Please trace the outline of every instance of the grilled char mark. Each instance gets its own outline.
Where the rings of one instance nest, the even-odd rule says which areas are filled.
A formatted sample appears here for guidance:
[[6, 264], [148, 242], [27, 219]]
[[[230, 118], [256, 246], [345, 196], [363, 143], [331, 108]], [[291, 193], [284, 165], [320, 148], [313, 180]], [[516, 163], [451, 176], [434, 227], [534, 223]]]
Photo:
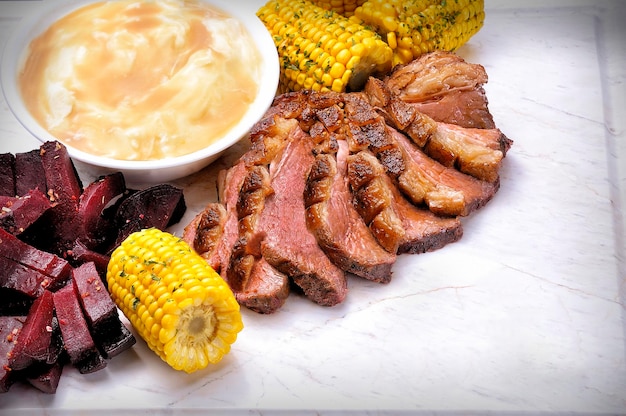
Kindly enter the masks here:
[[285, 145], [285, 139], [293, 129], [299, 125], [297, 119], [284, 118], [280, 113], [274, 113], [266, 116], [254, 126], [250, 133], [249, 137], [251, 142], [251, 147], [241, 158], [248, 166], [253, 165], [257, 165], [268, 164], [279, 155]]
[[385, 170], [374, 155], [367, 151], [363, 151], [348, 156], [347, 168], [348, 178], [354, 197], [354, 204], [356, 209], [361, 216], [380, 245], [390, 253], [397, 253], [400, 245], [405, 237], [405, 233], [401, 220], [392, 203], [392, 195], [386, 185], [384, 178], [386, 174]]
[[219, 271], [219, 262], [216, 253], [223, 236], [227, 217], [226, 208], [221, 204], [216, 202], [210, 203], [185, 227], [182, 238], [200, 255], [207, 261], [212, 268]]
[[460, 127], [452, 124], [437, 122], [425, 114], [418, 111], [412, 106], [398, 99], [383, 82], [371, 77], [366, 85], [365, 91], [372, 104], [377, 107], [389, 124], [406, 133], [418, 147], [422, 148], [431, 157], [446, 166], [455, 168], [478, 179], [493, 182], [498, 181], [498, 174], [501, 162], [511, 144], [510, 140], [497, 129], [481, 129]]
[[234, 292], [242, 292], [246, 290], [256, 261], [261, 256], [258, 237], [255, 233], [257, 223], [265, 204], [265, 199], [274, 192], [270, 185], [269, 173], [265, 166], [252, 166], [247, 172], [242, 182], [236, 205], [236, 209], [238, 221], [238, 238], [232, 249], [227, 276], [227, 280]]
[[[462, 238], [462, 225], [458, 218], [452, 217], [441, 217], [424, 208], [417, 207], [404, 198], [389, 176], [385, 174], [385, 169], [376, 157], [367, 150], [350, 156], [349, 177], [354, 186], [359, 187], [355, 199], [362, 211], [362, 216], [373, 220], [370, 224], [376, 235], [387, 237], [390, 221], [396, 226], [391, 229], [397, 230], [397, 253], [421, 253], [434, 250]], [[380, 216], [381, 211], [387, 215]]]
[[495, 194], [499, 187], [499, 181], [491, 182], [482, 181], [461, 172], [451, 167], [447, 167], [427, 156], [422, 150], [418, 148], [407, 138], [392, 127], [388, 127], [389, 135], [402, 153], [406, 168], [404, 172], [395, 178], [399, 187], [406, 196], [416, 205], [424, 204], [436, 214], [446, 216], [465, 216], [485, 205]]
[[220, 201], [224, 206], [226, 210], [226, 219], [223, 228], [223, 234], [213, 256], [214, 262], [219, 266], [215, 270], [227, 281], [228, 269], [232, 250], [239, 236], [238, 227], [238, 218], [236, 208], [240, 189], [247, 173], [245, 162], [241, 161], [230, 168], [219, 172], [217, 181], [218, 187], [218, 197]]
[[279, 160], [274, 161], [270, 167], [271, 185], [275, 193], [267, 198], [258, 228], [264, 237], [261, 243], [261, 251], [264, 259], [277, 270], [292, 278], [295, 284], [302, 288], [308, 298], [321, 305], [330, 306], [338, 304], [346, 297], [347, 283], [345, 273], [332, 263], [320, 247], [314, 235], [308, 230], [305, 217], [304, 194], [307, 176], [314, 161], [312, 150], [314, 144], [305, 132], [299, 130], [292, 135]]
[[391, 278], [391, 268], [397, 256], [384, 250], [374, 237], [352, 203], [352, 197], [347, 180], [347, 165], [348, 151], [346, 142], [341, 140], [339, 150], [336, 155], [328, 154], [318, 154], [309, 172], [304, 194], [306, 210], [306, 221], [308, 228], [315, 236], [318, 243], [333, 263], [345, 271], [376, 282], [387, 283]]

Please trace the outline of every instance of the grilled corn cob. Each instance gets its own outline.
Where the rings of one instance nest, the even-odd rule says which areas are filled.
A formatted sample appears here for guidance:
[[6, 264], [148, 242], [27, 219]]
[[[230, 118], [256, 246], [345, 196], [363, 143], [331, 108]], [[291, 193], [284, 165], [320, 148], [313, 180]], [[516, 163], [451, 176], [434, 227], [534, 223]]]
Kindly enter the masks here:
[[408, 63], [421, 54], [435, 50], [453, 51], [468, 41], [484, 25], [484, 0], [368, 0], [354, 11], [352, 19], [356, 22], [373, 27], [387, 42], [394, 52], [393, 65]]
[[174, 369], [190, 373], [220, 361], [229, 351], [243, 325], [239, 307], [230, 288], [214, 270], [182, 240], [166, 232], [153, 228], [133, 233], [112, 253], [107, 272], [108, 289], [114, 301], [150, 348]]
[[321, 7], [327, 10], [331, 10], [344, 16], [349, 17], [353, 15], [356, 8], [361, 5], [366, 1], [364, 0], [312, 0], [312, 2]]
[[360, 90], [369, 76], [388, 73], [391, 68], [393, 52], [378, 34], [339, 14], [319, 7], [307, 0], [271, 0], [257, 11], [257, 15], [271, 33], [278, 51], [281, 67], [280, 92], [294, 91], [302, 89], [343, 92], [347, 90]]

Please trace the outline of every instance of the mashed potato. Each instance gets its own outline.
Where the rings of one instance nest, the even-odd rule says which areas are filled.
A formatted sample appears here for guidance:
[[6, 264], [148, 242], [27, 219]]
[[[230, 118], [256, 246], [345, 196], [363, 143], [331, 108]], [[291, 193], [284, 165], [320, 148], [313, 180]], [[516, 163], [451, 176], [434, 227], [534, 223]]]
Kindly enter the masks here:
[[19, 87], [29, 110], [39, 122], [59, 140], [86, 152], [122, 160], [149, 160], [183, 155], [205, 147], [222, 136], [243, 117], [259, 89], [261, 59], [250, 35], [239, 21], [201, 2], [168, 0], [124, 0], [96, 3], [80, 8], [59, 20], [32, 42], [19, 77]]

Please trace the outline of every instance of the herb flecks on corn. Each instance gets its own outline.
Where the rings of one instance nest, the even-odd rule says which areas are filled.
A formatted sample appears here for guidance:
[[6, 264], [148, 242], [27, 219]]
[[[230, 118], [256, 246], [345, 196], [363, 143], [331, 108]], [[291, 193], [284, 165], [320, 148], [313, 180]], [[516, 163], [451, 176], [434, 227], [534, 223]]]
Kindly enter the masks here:
[[114, 301], [149, 347], [174, 369], [190, 373], [218, 362], [229, 352], [243, 326], [239, 305], [227, 284], [211, 267], [180, 238], [152, 227], [132, 234], [111, 255], [107, 272], [108, 289]]
[[278, 51], [281, 67], [280, 92], [295, 91], [303, 89], [341, 92], [361, 89], [370, 75], [387, 74], [391, 69], [393, 53], [391, 49], [377, 33], [337, 13], [315, 5], [307, 0], [271, 0], [257, 11], [257, 15], [271, 33]]
[[319, 6], [323, 8], [340, 14], [344, 16], [349, 17], [353, 15], [356, 8], [366, 2], [363, 0], [312, 0], [312, 2]]
[[484, 23], [485, 16], [484, 9], [484, 0], [368, 0], [355, 10], [352, 19], [356, 22], [373, 27], [387, 42], [394, 51], [393, 65], [408, 63], [422, 54], [436, 50], [454, 51], [464, 44], [475, 34], [480, 30]]

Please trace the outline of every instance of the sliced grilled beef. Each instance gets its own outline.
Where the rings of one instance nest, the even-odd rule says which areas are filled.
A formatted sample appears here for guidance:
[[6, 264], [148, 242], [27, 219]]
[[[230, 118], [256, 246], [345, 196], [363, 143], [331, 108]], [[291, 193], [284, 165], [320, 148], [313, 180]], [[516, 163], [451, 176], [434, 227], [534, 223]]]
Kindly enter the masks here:
[[491, 182], [481, 181], [471, 176], [462, 173], [454, 168], [445, 166], [429, 157], [420, 149], [415, 146], [408, 138], [391, 127], [387, 127], [390, 139], [396, 144], [406, 168], [396, 176], [396, 166], [399, 162], [392, 159], [388, 162], [380, 158], [387, 171], [395, 177], [400, 188], [415, 205], [425, 204], [430, 210], [439, 215], [450, 216], [460, 215], [465, 216], [485, 205], [495, 194], [499, 187], [499, 181]]
[[348, 184], [347, 167], [348, 149], [346, 141], [341, 141], [336, 156], [329, 154], [318, 155], [309, 173], [305, 190], [306, 220], [308, 228], [315, 236], [319, 244], [331, 260], [343, 270], [373, 281], [388, 282], [391, 278], [391, 269], [396, 258], [395, 252], [388, 252], [378, 243], [353, 205], [351, 192]]
[[492, 116], [488, 109], [488, 102], [483, 87], [488, 79], [487, 74], [483, 66], [467, 62], [453, 52], [436, 51], [423, 55], [410, 63], [395, 68], [385, 81], [390, 90], [405, 102], [416, 103], [416, 108], [438, 121], [450, 123], [473, 128], [494, 128], [495, 124]]
[[348, 175], [351, 184], [355, 189], [356, 200], [363, 216], [372, 219], [369, 224], [374, 234], [378, 237], [382, 244], [388, 244], [390, 249], [395, 248], [398, 254], [405, 253], [415, 254], [435, 250], [462, 237], [462, 224], [457, 218], [437, 216], [428, 209], [418, 208], [405, 199], [386, 173], [384, 167], [373, 154], [366, 150], [350, 156], [349, 161]]
[[375, 169], [376, 165], [372, 163], [365, 163], [360, 160], [370, 156], [376, 159], [369, 151], [364, 150], [358, 153], [349, 156], [347, 168], [349, 183], [353, 193], [355, 206], [361, 216], [368, 225], [372, 233], [381, 245], [390, 253], [397, 253], [400, 243], [404, 237], [404, 231], [400, 218], [391, 203], [392, 198], [385, 184], [383, 177], [386, 176], [384, 169], [380, 172]]
[[223, 204], [215, 202], [209, 204], [198, 214], [194, 218], [189, 224], [185, 226], [182, 238], [199, 254], [204, 258], [213, 269], [219, 272], [220, 261], [217, 249], [223, 240], [224, 228], [226, 224], [227, 212]]
[[257, 228], [264, 237], [261, 243], [261, 252], [267, 262], [281, 272], [291, 277], [308, 298], [321, 305], [330, 306], [340, 303], [346, 297], [347, 283], [345, 273], [332, 263], [319, 246], [315, 237], [307, 228], [305, 219], [304, 192], [307, 175], [314, 161], [312, 152], [313, 144], [308, 135], [301, 130], [297, 130], [290, 138], [279, 160], [274, 160], [270, 168], [271, 186], [275, 193], [266, 199], [265, 206]]
[[438, 122], [427, 115], [420, 112], [409, 104], [399, 99], [381, 80], [370, 78], [366, 84], [365, 93], [370, 101], [383, 115], [387, 123], [407, 134], [417, 146], [421, 148], [431, 157], [446, 166], [455, 168], [479, 179], [494, 182], [498, 180], [498, 173], [502, 159], [511, 145], [511, 141], [499, 130], [494, 128], [468, 128], [448, 123]]

